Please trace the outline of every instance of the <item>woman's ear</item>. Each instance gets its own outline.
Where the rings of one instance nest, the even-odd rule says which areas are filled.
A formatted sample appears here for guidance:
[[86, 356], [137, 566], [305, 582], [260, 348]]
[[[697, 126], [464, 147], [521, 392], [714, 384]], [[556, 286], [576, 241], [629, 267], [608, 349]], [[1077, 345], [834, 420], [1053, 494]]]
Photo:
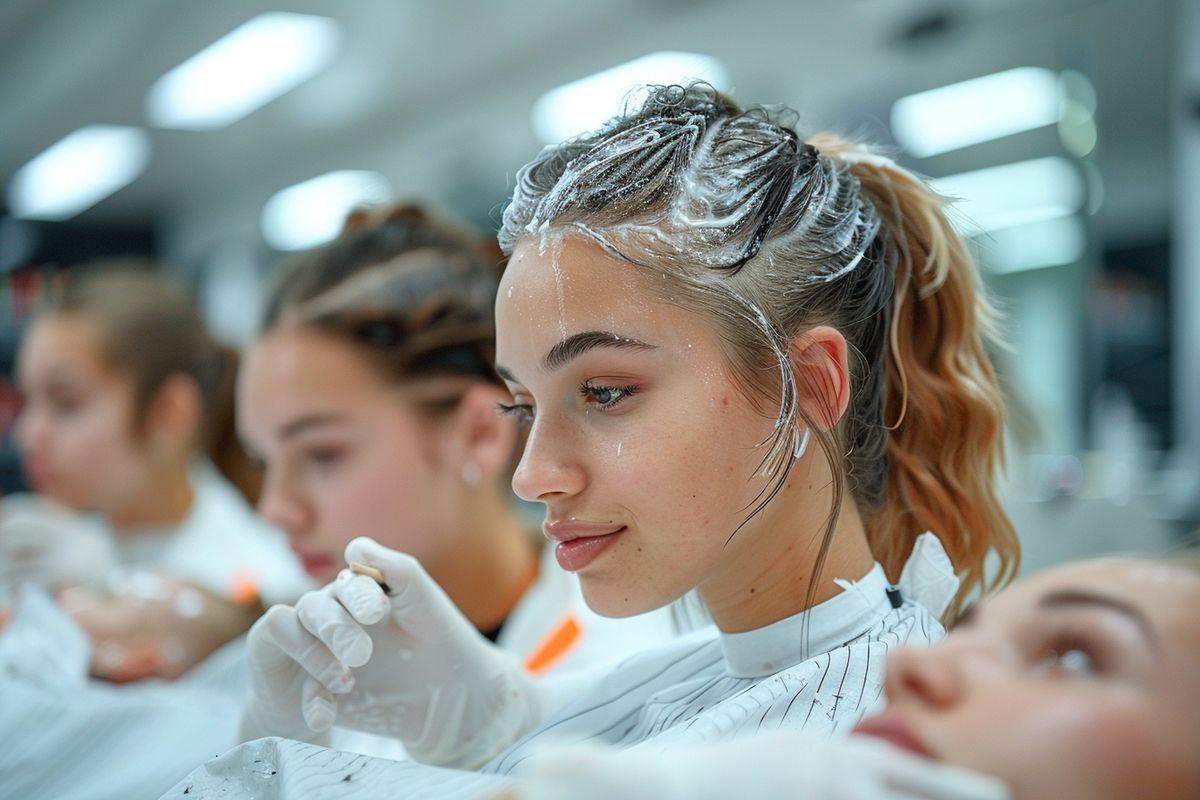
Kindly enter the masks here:
[[197, 382], [188, 375], [177, 373], [167, 378], [153, 394], [147, 407], [141, 428], [146, 442], [155, 448], [156, 454], [173, 455], [182, 449], [186, 452], [196, 445], [203, 418], [203, 400]]
[[841, 333], [829, 326], [817, 326], [793, 338], [788, 347], [788, 355], [795, 377], [797, 388], [797, 400], [804, 416], [822, 429], [829, 430], [839, 422], [849, 405], [850, 396], [849, 347]]
[[517, 437], [517, 427], [511, 418], [504, 417], [496, 412], [497, 403], [512, 402], [507, 390], [491, 384], [477, 383], [465, 392], [455, 412], [456, 421], [465, 443], [463, 462], [464, 475], [477, 474], [481, 482], [493, 482], [510, 466]]

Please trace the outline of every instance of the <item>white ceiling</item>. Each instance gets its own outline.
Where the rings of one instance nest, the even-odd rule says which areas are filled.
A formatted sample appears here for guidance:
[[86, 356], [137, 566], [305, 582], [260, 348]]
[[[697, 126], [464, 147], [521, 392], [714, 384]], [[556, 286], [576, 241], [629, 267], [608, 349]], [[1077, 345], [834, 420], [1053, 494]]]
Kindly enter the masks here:
[[[187, 258], [226, 240], [256, 238], [258, 211], [275, 190], [332, 169], [365, 168], [381, 171], [402, 196], [424, 196], [485, 224], [504, 198], [514, 171], [540, 147], [529, 127], [529, 109], [541, 92], [654, 50], [679, 49], [708, 53], [725, 61], [741, 102], [785, 102], [801, 111], [801, 129], [828, 127], [885, 141], [889, 103], [902, 94], [1022, 64], [1078, 69], [1093, 78], [1099, 97], [1100, 144], [1094, 156], [1105, 182], [1106, 199], [1097, 224], [1111, 237], [1133, 239], [1165, 230], [1168, 198], [1168, 73], [1171, 0], [969, 0], [934, 2], [890, 0], [609, 0], [584, 3], [532, 0], [504, 3], [373, 0], [266, 2], [262, 0], [6, 0], [0, 7], [0, 181], [64, 134], [88, 123], [147, 125], [142, 105], [149, 86], [163, 73], [261, 11], [286, 10], [334, 16], [345, 33], [340, 55], [324, 73], [228, 128], [211, 132], [152, 130], [152, 163], [141, 179], [76, 218], [91, 224], [153, 225], [163, 232], [174, 255]], [[935, 175], [1043, 153], [1058, 146], [1045, 130], [962, 152], [919, 165]], [[951, 9], [948, 24], [910, 42], [902, 31], [939, 9]]]

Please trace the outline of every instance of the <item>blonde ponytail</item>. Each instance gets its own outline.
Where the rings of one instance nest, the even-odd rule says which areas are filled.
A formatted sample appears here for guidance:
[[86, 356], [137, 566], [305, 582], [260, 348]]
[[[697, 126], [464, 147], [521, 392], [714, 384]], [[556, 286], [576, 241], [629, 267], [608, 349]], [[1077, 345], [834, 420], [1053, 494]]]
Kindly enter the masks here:
[[[1015, 531], [998, 498], [996, 482], [1004, 465], [1002, 394], [985, 347], [1001, 345], [997, 313], [987, 299], [967, 244], [953, 229], [946, 214], [946, 200], [933, 192], [923, 181], [889, 161], [825, 135], [809, 141], [822, 152], [843, 161], [861, 184], [860, 191], [876, 208], [896, 272], [886, 358], [884, 424], [888, 431], [886, 503], [866, 522], [871, 549], [894, 579], [922, 531], [937, 532], [963, 581], [951, 613], [974, 589], [992, 590], [1013, 579], [1021, 554]], [[992, 549], [998, 556], [997, 569], [990, 579], [985, 573], [985, 560]]]

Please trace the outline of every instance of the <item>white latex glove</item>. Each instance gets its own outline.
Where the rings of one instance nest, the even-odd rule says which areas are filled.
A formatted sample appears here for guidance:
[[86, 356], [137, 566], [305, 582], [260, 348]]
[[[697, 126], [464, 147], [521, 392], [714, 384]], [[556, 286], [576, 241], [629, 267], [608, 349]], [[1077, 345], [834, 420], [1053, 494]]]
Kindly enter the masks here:
[[14, 586], [24, 583], [34, 583], [52, 587], [93, 582], [102, 578], [116, 563], [115, 551], [111, 542], [102, 531], [70, 513], [30, 496], [13, 496], [0, 503], [0, 586]]
[[1006, 788], [996, 779], [912, 756], [875, 740], [860, 739], [824, 740], [794, 731], [779, 731], [757, 736], [663, 752], [607, 750], [588, 745], [575, 745], [547, 751], [532, 761], [529, 773], [505, 796], [517, 800], [605, 800], [618, 797], [624, 800], [740, 800], [744, 798], [791, 800], [1003, 800], [1009, 796]]
[[485, 641], [414, 559], [360, 536], [346, 547], [345, 558], [380, 570], [393, 595], [389, 597], [373, 579], [343, 570], [332, 584], [302, 596], [295, 607], [275, 606], [253, 626], [248, 640], [253, 696], [242, 720], [242, 739], [274, 734], [324, 744], [331, 724], [401, 740], [410, 756], [425, 763], [468, 769], [479, 767], [534, 726], [542, 716], [534, 686], [515, 659]]
[[22, 587], [16, 599], [13, 615], [0, 636], [0, 675], [5, 681], [13, 678], [60, 692], [67, 686], [83, 687], [87, 679], [91, 653], [89, 640], [86, 634], [59, 605], [44, 587], [28, 584]]

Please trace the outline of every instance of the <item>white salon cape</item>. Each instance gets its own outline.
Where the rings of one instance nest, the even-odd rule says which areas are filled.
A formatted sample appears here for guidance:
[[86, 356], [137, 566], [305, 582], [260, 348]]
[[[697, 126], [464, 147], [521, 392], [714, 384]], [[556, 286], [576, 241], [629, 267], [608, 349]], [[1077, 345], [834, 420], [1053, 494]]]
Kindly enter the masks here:
[[[245, 637], [230, 642], [176, 682], [152, 680], [119, 686], [87, 679], [90, 652], [86, 637], [44, 591], [29, 586], [19, 599], [16, 613], [0, 639], [0, 800], [95, 800], [157, 797], [202, 762], [236, 745], [238, 720], [249, 689], [245, 658]], [[542, 660], [544, 674], [609, 662], [661, 643], [675, 633], [665, 612], [616, 621], [593, 614], [583, 601], [577, 578], [561, 570], [547, 551], [536, 583], [525, 593], [502, 629], [497, 644], [526, 662], [551, 653], [557, 657]], [[389, 759], [404, 758], [403, 746], [396, 740], [335, 728], [332, 741], [338, 749]], [[188, 533], [140, 550], [144, 556], [157, 549], [156, 563], [168, 560], [182, 566], [205, 546]], [[208, 502], [222, 493], [197, 490], [197, 521], [232, 523], [237, 519], [217, 502]], [[225, 579], [219, 570], [193, 571], [189, 577], [213, 587]], [[237, 557], [225, 562], [238, 568]]]
[[[238, 716], [247, 690], [243, 637], [228, 643], [176, 682], [148, 680], [122, 686], [89, 679], [90, 643], [84, 634], [41, 587], [29, 585], [15, 599], [10, 620], [0, 637], [0, 797], [28, 800], [152, 797], [168, 788], [199, 759], [214, 756], [235, 742]], [[251, 585], [266, 602], [292, 601], [311, 585], [282, 534], [258, 518], [243, 497], [207, 462], [197, 462], [189, 472], [195, 499], [184, 521], [175, 528], [138, 532], [133, 539], [116, 540], [95, 521], [87, 522], [110, 539], [112, 557], [105, 564], [159, 570], [197, 584], [222, 597]]]
[[155, 569], [199, 585], [218, 597], [238, 597], [248, 588], [253, 588], [266, 606], [295, 600], [312, 585], [282, 533], [257, 516], [242, 495], [205, 459], [191, 465], [189, 475], [194, 501], [185, 519], [177, 527], [135, 532], [114, 539], [118, 563], [123, 566]]
[[895, 592], [878, 564], [858, 581], [839, 581], [844, 591], [812, 609], [755, 630], [730, 635], [705, 629], [591, 674], [569, 678], [574, 698], [529, 734], [475, 773], [374, 758], [279, 738], [260, 739], [238, 747], [196, 769], [163, 798], [255, 797], [259, 800], [297, 800], [301, 798], [485, 798], [504, 788], [545, 744], [587, 741], [650, 752], [780, 729], [799, 729], [824, 737], [845, 733], [881, 702], [886, 654], [892, 647], [929, 644], [945, 634], [937, 618], [959, 586], [939, 541], [929, 533], [919, 538]]

